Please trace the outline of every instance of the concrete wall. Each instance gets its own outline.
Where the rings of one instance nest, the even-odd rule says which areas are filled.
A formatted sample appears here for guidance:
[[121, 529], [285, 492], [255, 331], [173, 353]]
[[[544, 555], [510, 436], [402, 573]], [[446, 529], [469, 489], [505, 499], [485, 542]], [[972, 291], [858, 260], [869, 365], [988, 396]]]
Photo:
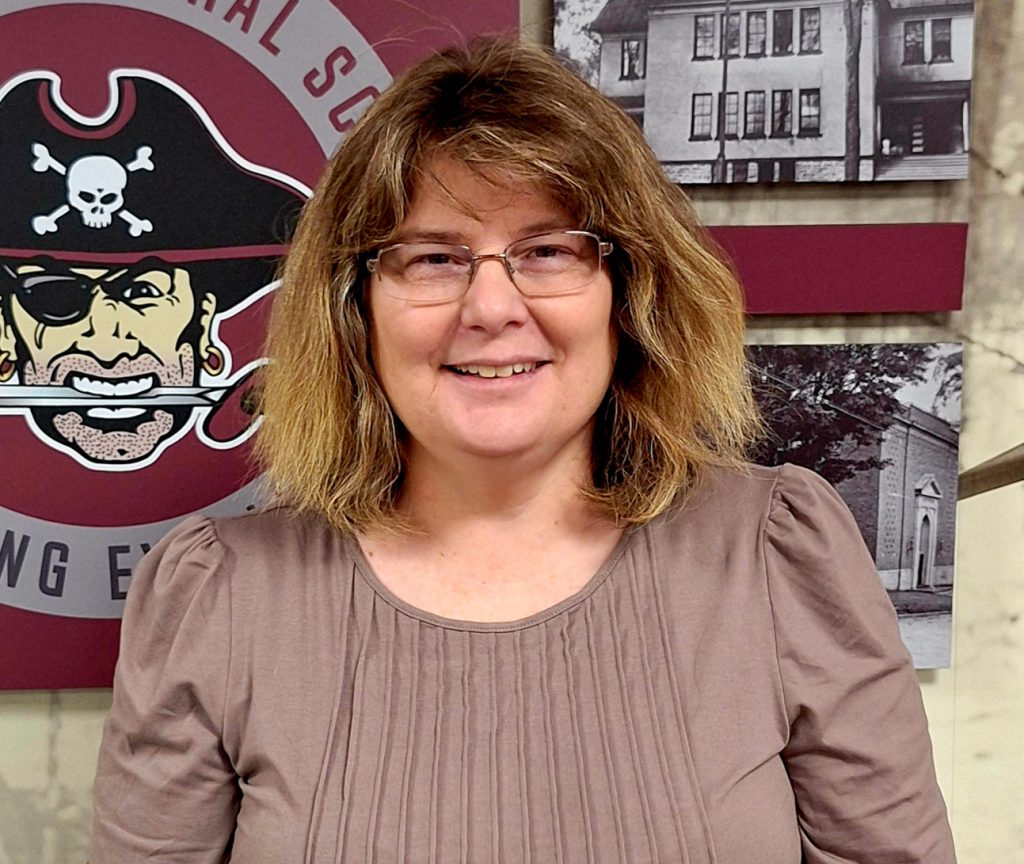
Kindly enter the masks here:
[[[978, 7], [975, 134], [970, 181], [873, 187], [703, 188], [695, 191], [703, 217], [713, 223], [752, 224], [836, 222], [971, 220], [965, 311], [949, 315], [829, 316], [818, 318], [759, 318], [752, 323], [751, 340], [764, 343], [851, 341], [963, 340], [966, 344], [961, 466], [969, 467], [1019, 444], [1024, 436], [1024, 309], [1021, 299], [1024, 253], [1020, 235], [1024, 208], [1024, 6], [1008, 0], [989, 0]], [[1024, 483], [968, 499], [959, 508], [953, 668], [919, 673], [932, 731], [938, 775], [951, 810], [960, 864], [1024, 863], [1024, 735], [1024, 520]], [[0, 861], [5, 864], [72, 864], [83, 861], [92, 771], [109, 693], [103, 692], [0, 693]], [[524, 29], [528, 39], [550, 41], [544, 0], [524, 0]]]

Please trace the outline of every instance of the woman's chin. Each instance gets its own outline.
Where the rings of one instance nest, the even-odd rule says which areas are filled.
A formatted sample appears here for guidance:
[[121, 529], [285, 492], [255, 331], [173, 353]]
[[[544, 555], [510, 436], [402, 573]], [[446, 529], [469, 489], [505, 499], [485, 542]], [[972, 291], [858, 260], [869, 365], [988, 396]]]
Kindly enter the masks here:
[[504, 459], [529, 458], [534, 455], [540, 455], [552, 449], [552, 443], [535, 436], [507, 435], [468, 436], [457, 442], [451, 450], [452, 455], [462, 454], [466, 456], [499, 460]]
[[[579, 429], [564, 430], [562, 434], [552, 436], [551, 423], [522, 423], [524, 418], [519, 417], [505, 423], [483, 422], [468, 424], [463, 428], [450, 430], [447, 435], [434, 437], [430, 440], [420, 439], [421, 447], [432, 454], [435, 460], [443, 463], [454, 462], [467, 458], [493, 461], [496, 465], [500, 462], [517, 463], [525, 470], [531, 470], [551, 461], [560, 460], [568, 453], [576, 453], [582, 457], [588, 456], [592, 432], [589, 422]], [[415, 449], [409, 455], [415, 461]]]

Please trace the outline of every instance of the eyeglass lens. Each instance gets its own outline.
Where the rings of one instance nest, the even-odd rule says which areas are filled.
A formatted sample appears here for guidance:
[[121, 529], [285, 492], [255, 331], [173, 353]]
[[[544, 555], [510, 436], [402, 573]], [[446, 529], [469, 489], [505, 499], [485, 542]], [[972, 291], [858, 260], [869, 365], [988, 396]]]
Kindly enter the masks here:
[[491, 255], [475, 255], [468, 247], [448, 244], [409, 243], [382, 250], [377, 265], [386, 282], [385, 290], [401, 299], [438, 299], [458, 296], [465, 291], [480, 262], [492, 258], [503, 260], [520, 290], [530, 294], [549, 294], [566, 293], [585, 287], [598, 271], [602, 254], [601, 242], [598, 236], [583, 232], [555, 232], [525, 239], [512, 244], [502, 253]]

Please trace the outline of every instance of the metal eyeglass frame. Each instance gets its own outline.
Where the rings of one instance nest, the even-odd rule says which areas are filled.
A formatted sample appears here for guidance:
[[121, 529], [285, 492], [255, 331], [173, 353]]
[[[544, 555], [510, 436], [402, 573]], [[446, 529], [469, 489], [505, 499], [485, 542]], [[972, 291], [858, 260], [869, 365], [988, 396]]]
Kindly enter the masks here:
[[[527, 296], [549, 296], [543, 292], [539, 295], [532, 295], [521, 287], [515, 279], [516, 270], [512, 266], [508, 254], [509, 248], [539, 237], [564, 234], [590, 237], [598, 243], [599, 260], [606, 258], [614, 249], [614, 243], [591, 231], [571, 229], [543, 232], [514, 241], [506, 246], [501, 253], [476, 254], [469, 246], [452, 243], [394, 243], [379, 249], [365, 263], [368, 272], [382, 278], [379, 266], [381, 256], [389, 251], [411, 245], [427, 245], [446, 246], [466, 250], [471, 262], [463, 290], [450, 299], [456, 299], [464, 295], [468, 291], [477, 270], [478, 262], [490, 259], [500, 260], [503, 264], [510, 280], [521, 293]], [[600, 269], [600, 262], [595, 275]]]

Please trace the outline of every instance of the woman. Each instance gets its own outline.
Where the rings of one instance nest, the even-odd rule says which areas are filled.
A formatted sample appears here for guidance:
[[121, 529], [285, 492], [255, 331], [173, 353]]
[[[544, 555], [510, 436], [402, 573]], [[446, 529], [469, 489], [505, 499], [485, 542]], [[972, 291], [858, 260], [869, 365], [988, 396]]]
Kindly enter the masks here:
[[440, 53], [396, 80], [336, 153], [298, 228], [271, 324], [259, 451], [282, 506], [244, 519], [186, 521], [139, 566], [126, 610], [122, 655], [96, 783], [92, 861], [271, 862], [717, 862], [721, 864], [951, 863], [953, 853], [914, 676], [890, 606], [851, 517], [827, 484], [803, 470], [744, 467], [741, 453], [758, 426], [745, 377], [740, 290], [703, 235], [683, 194], [667, 181], [636, 128], [620, 111], [537, 49], [498, 43]]

